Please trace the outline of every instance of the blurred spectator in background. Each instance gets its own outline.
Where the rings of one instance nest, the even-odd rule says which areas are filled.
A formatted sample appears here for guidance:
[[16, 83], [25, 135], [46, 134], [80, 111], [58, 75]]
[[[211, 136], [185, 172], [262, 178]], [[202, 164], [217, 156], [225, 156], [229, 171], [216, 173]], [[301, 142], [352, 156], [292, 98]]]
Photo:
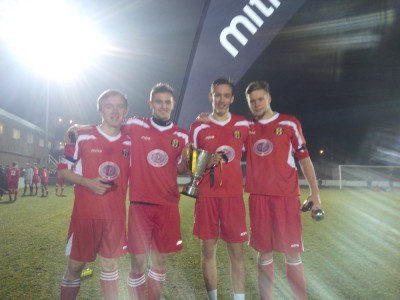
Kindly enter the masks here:
[[41, 185], [42, 197], [48, 196], [48, 184], [49, 172], [48, 170], [45, 166], [40, 169], [39, 174]]
[[39, 176], [39, 170], [37, 166], [37, 163], [34, 163], [32, 167], [33, 172], [32, 183], [32, 188], [35, 187], [35, 191], [34, 195], [35, 197], [38, 193], [38, 186], [40, 177]]
[[[10, 202], [15, 201], [17, 200], [18, 192], [18, 186], [20, 175], [20, 170], [17, 164], [17, 162], [13, 162], [11, 168], [8, 170], [7, 175], [8, 188], [9, 196], [9, 200]], [[14, 195], [14, 200], [13, 198]]]
[[[64, 185], [64, 181], [59, 171], [56, 172], [57, 177], [55, 191], [56, 196], [58, 196], [63, 197]], [[60, 189], [60, 194], [58, 194], [58, 192]]]
[[23, 169], [24, 183], [24, 189], [23, 196], [26, 196], [26, 193], [29, 186], [29, 195], [32, 196], [33, 196], [33, 187], [32, 183], [33, 177], [33, 171], [32, 167], [30, 163], [26, 163], [26, 166], [24, 170]]
[[8, 184], [6, 170], [3, 166], [0, 166], [0, 200], [3, 200], [3, 196], [8, 190]]

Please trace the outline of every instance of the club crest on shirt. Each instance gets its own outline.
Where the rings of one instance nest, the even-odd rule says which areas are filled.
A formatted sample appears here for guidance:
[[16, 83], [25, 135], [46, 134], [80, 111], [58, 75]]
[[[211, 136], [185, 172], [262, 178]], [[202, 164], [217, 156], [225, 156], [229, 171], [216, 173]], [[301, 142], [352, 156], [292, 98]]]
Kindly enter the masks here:
[[283, 133], [283, 128], [281, 127], [277, 127], [275, 130], [275, 134], [278, 136], [282, 135]]
[[234, 138], [236, 139], [240, 139], [241, 138], [241, 134], [239, 130], [235, 130], [233, 133]]
[[122, 155], [124, 158], [128, 158], [129, 156], [129, 150], [127, 149], [122, 149]]
[[172, 139], [171, 141], [171, 145], [173, 148], [177, 148], [179, 145], [179, 140], [177, 139]]
[[220, 152], [221, 151], [225, 153], [228, 159], [228, 162], [231, 162], [235, 157], [235, 151], [231, 146], [227, 145], [224, 145], [217, 148], [216, 152]]
[[253, 147], [254, 152], [258, 155], [261, 156], [265, 156], [270, 154], [273, 150], [273, 146], [272, 142], [266, 139], [261, 139], [257, 141], [256, 141]]
[[166, 165], [168, 161], [168, 156], [166, 152], [160, 149], [155, 149], [151, 151], [150, 151], [147, 156], [147, 160], [150, 165], [154, 167], [162, 167]]

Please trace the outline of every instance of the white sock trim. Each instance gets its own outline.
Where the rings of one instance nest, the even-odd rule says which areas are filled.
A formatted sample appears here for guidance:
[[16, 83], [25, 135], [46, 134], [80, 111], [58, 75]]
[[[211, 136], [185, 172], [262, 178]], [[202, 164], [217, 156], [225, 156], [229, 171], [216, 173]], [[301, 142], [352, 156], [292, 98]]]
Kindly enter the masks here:
[[269, 259], [261, 260], [258, 260], [258, 264], [262, 266], [264, 266], [268, 265], [273, 264], [273, 258]]
[[119, 277], [118, 270], [111, 272], [107, 272], [101, 271], [100, 276], [100, 280], [109, 281], [118, 280]]
[[79, 287], [80, 285], [80, 280], [81, 282], [80, 278], [75, 280], [70, 281], [66, 280], [63, 276], [61, 284], [62, 287], [72, 288], [73, 287]]
[[157, 273], [152, 270], [149, 270], [148, 277], [154, 280], [159, 281], [165, 281], [166, 279], [166, 273], [161, 274]]
[[135, 279], [130, 277], [129, 275], [127, 281], [128, 286], [132, 287], [136, 287], [141, 285], [145, 283], [146, 282], [146, 278], [144, 273], [141, 277]]
[[285, 261], [288, 266], [297, 266], [302, 264], [302, 260], [300, 259], [297, 261], [293, 262], [289, 262]]

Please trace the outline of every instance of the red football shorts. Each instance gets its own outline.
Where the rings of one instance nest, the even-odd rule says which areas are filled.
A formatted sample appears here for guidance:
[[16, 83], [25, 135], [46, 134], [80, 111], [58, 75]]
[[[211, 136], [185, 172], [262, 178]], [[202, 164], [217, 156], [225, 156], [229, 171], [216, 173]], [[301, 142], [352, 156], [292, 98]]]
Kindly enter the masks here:
[[251, 194], [249, 198], [250, 226], [250, 240], [249, 245], [259, 252], [267, 252], [275, 251], [283, 253], [297, 253], [303, 251], [301, 214], [299, 197], [286, 197], [259, 195]]
[[18, 180], [10, 180], [8, 183], [8, 189], [10, 190], [14, 190], [18, 189]]
[[143, 254], [152, 249], [160, 253], [168, 253], [180, 251], [183, 247], [180, 226], [180, 217], [178, 204], [169, 206], [163, 205], [151, 205], [136, 203], [137, 204], [131, 203], [129, 208], [128, 227], [128, 252], [134, 254]]
[[69, 255], [72, 259], [83, 262], [93, 262], [96, 258], [97, 254], [105, 258], [116, 258], [126, 254], [126, 226], [124, 220], [104, 220], [82, 219], [71, 219], [66, 250], [66, 255]]
[[37, 176], [33, 176], [32, 182], [35, 184], [38, 184], [39, 182], [39, 177]]
[[194, 222], [193, 235], [196, 235], [200, 240], [216, 239], [219, 237], [227, 243], [242, 243], [247, 241], [248, 239], [246, 223], [246, 214], [244, 202], [242, 197], [217, 197], [213, 198], [209, 197], [199, 197], [196, 201], [195, 205]]

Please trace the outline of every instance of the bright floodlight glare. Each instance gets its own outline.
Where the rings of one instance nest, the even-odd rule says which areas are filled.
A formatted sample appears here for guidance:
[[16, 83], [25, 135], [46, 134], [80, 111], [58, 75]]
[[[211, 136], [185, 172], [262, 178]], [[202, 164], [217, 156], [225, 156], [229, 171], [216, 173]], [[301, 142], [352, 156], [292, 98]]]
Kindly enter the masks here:
[[106, 46], [105, 42], [89, 21], [85, 20], [62, 0], [16, 0], [12, 1], [6, 1], [0, 4], [0, 14], [3, 21], [0, 25], [0, 37], [4, 38], [11, 46], [16, 55], [27, 65], [35, 71], [48, 79], [66, 79], [76, 75], [84, 69], [90, 67], [96, 57], [104, 51]]

